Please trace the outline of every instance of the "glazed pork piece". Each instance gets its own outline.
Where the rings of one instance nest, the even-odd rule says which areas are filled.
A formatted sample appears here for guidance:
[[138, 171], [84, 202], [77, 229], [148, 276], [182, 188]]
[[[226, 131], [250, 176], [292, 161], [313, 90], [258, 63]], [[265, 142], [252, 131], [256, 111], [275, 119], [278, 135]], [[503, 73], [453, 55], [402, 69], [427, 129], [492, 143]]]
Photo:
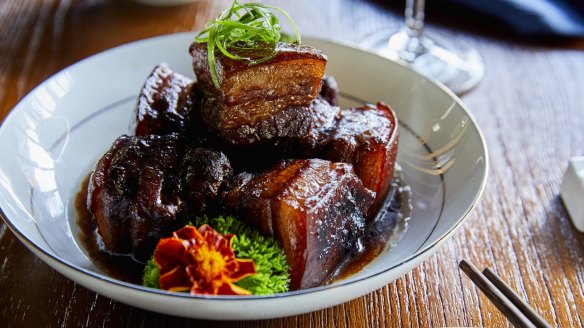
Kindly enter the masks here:
[[[247, 148], [242, 146], [265, 144], [271, 145], [274, 151], [279, 152], [280, 158], [295, 157], [300, 150], [306, 157], [314, 153], [317, 147], [327, 139], [327, 131], [333, 128], [340, 109], [317, 97], [307, 106], [292, 106], [283, 111], [276, 113], [253, 125], [244, 125], [235, 127], [231, 129], [223, 129], [217, 132], [222, 140], [227, 140], [228, 146], [235, 146], [245, 150]], [[204, 101], [203, 111], [206, 105]]]
[[125, 254], [132, 253], [138, 261], [147, 259], [162, 233], [172, 231], [184, 223], [177, 217], [184, 205], [181, 199], [178, 178], [175, 174], [180, 144], [176, 135], [160, 136], [150, 135], [145, 137], [120, 136], [114, 143], [112, 147], [100, 160], [90, 178], [88, 193], [88, 211], [93, 214], [100, 235], [107, 250], [113, 253]]
[[[202, 117], [213, 130], [221, 132], [244, 126], [251, 126], [289, 108], [308, 106], [319, 93], [327, 59], [321, 51], [310, 47], [278, 43], [273, 57], [266, 61], [255, 65], [249, 65], [245, 62], [233, 60], [220, 53], [216, 53], [216, 70], [221, 84], [217, 89], [212, 81], [208, 61], [206, 44], [194, 43], [190, 49], [193, 60], [193, 68], [198, 80], [198, 86], [205, 94], [207, 105], [203, 106]], [[239, 144], [238, 140], [226, 139], [227, 143]]]
[[322, 99], [318, 98], [313, 101], [309, 107], [294, 107], [279, 113], [257, 124], [250, 134], [238, 134], [237, 130], [231, 131], [230, 139], [249, 140], [249, 144], [241, 145], [222, 145], [221, 149], [226, 153], [236, 171], [260, 172], [269, 168], [284, 158], [306, 158], [317, 157], [328, 136], [328, 132], [334, 127], [340, 108], [330, 105]]
[[398, 129], [396, 115], [390, 107], [380, 102], [376, 106], [370, 105], [359, 108], [345, 109], [341, 111], [340, 116], [333, 131], [328, 135], [328, 140], [324, 146], [322, 157], [328, 160], [353, 164], [356, 173], [366, 187], [376, 193], [375, 204], [370, 208], [374, 213], [386, 197], [393, 174], [397, 154], [398, 140]]
[[146, 80], [141, 90], [138, 100], [135, 121], [135, 135], [140, 136], [151, 134], [160, 135], [174, 133], [181, 133], [187, 130], [189, 121], [188, 117], [190, 111], [193, 106], [199, 106], [200, 97], [193, 88], [194, 82], [188, 78], [172, 71], [167, 64], [162, 63], [154, 68], [152, 72]]
[[134, 123], [136, 136], [143, 136], [151, 134], [158, 135], [164, 135], [176, 133], [184, 136], [191, 147], [208, 147], [217, 148], [218, 144], [217, 138], [213, 135], [201, 117], [201, 103], [203, 99], [203, 94], [192, 80], [171, 70], [167, 64], [162, 63], [154, 68], [144, 84], [140, 93], [135, 111], [135, 119]]
[[[257, 172], [262, 170], [284, 158], [320, 158], [332, 161], [352, 164], [357, 175], [365, 186], [376, 193], [375, 203], [368, 214], [372, 217], [384, 200], [392, 179], [397, 154], [398, 140], [398, 128], [396, 116], [391, 108], [383, 103], [342, 110], [335, 106], [330, 106], [322, 97], [315, 99], [309, 108], [293, 108], [275, 115], [257, 124], [254, 133], [254, 142], [249, 141], [252, 147], [228, 147], [226, 151], [233, 164], [241, 170]], [[231, 135], [231, 140], [243, 138], [243, 135]]]
[[[141, 137], [121, 136], [116, 140], [111, 148], [98, 162], [89, 180], [87, 206], [95, 221], [100, 236], [107, 251], [118, 254], [130, 254], [138, 261], [146, 261], [151, 255], [158, 240], [187, 223], [187, 210], [200, 214], [192, 209], [205, 209], [216, 208], [217, 194], [219, 186], [223, 182], [223, 178], [231, 174], [230, 168], [225, 156], [218, 152], [199, 148], [186, 150], [183, 141], [176, 133], [164, 136], [150, 135]], [[206, 157], [200, 159], [198, 155]]]
[[310, 288], [322, 284], [335, 270], [342, 260], [357, 248], [357, 239], [364, 232], [365, 216], [374, 198], [374, 193], [365, 188], [349, 164], [332, 162], [318, 159], [285, 161], [261, 174], [242, 173], [226, 186], [226, 190], [220, 196], [226, 208], [239, 214], [241, 218], [260, 229], [265, 235], [275, 237], [281, 244], [292, 269], [290, 289]]
[[284, 107], [295, 105], [307, 105], [318, 93], [320, 89], [327, 58], [320, 50], [309, 47], [285, 43], [278, 43], [275, 50], [275, 54], [267, 61], [254, 65], [250, 65], [245, 62], [231, 59], [219, 52], [215, 53], [217, 71], [220, 83], [220, 89], [216, 88], [211, 78], [207, 54], [207, 45], [203, 43], [193, 43], [190, 48], [190, 52], [193, 59], [193, 68], [201, 89], [207, 93], [219, 94], [225, 105], [230, 107], [254, 101], [270, 101], [279, 100]]

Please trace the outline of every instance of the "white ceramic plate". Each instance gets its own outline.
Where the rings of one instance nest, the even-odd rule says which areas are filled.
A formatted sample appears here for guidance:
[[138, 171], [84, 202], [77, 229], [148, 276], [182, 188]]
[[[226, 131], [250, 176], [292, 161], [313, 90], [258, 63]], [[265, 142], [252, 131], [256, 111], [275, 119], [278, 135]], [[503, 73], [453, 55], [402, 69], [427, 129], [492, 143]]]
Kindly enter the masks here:
[[408, 231], [396, 246], [385, 252], [354, 276], [327, 286], [264, 297], [189, 296], [146, 288], [112, 279], [98, 270], [87, 256], [78, 239], [73, 200], [82, 180], [118, 135], [129, 132], [129, 124], [137, 95], [146, 77], [156, 64], [165, 61], [176, 71], [192, 77], [191, 63], [187, 49], [195, 34], [186, 33], [153, 38], [118, 47], [93, 56], [59, 72], [37, 87], [18, 104], [0, 127], [0, 151], [5, 155], [0, 161], [0, 208], [9, 227], [24, 244], [48, 264], [67, 277], [94, 291], [116, 300], [149, 310], [188, 317], [229, 320], [280, 317], [313, 311], [345, 302], [380, 288], [411, 270], [432, 254], [460, 225], [476, 203], [484, 187], [487, 174], [487, 151], [482, 135], [471, 115], [458, 98], [443, 87], [402, 66], [351, 46], [315, 39], [306, 39], [305, 43], [323, 49], [329, 56], [327, 73], [335, 76], [342, 91], [342, 103], [344, 107], [383, 100], [394, 108], [400, 121], [400, 140], [398, 160], [412, 189], [413, 209]]

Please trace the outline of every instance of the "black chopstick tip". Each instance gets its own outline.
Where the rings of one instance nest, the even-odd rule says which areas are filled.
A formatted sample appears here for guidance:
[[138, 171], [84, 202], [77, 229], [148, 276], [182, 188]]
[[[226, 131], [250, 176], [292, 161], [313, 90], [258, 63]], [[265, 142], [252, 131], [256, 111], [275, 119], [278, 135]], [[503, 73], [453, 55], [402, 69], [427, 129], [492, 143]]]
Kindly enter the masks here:
[[491, 301], [505, 316], [509, 320], [517, 327], [538, 327], [546, 328], [551, 326], [546, 321], [523, 300], [499, 277], [486, 267], [482, 273], [473, 265], [469, 262], [463, 259], [458, 263], [460, 268], [471, 280]]
[[459, 268], [470, 278], [472, 278], [472, 276], [476, 276], [478, 273], [480, 276], [480, 273], [478, 269], [473, 265], [469, 262], [465, 260], [461, 260], [459, 263]]

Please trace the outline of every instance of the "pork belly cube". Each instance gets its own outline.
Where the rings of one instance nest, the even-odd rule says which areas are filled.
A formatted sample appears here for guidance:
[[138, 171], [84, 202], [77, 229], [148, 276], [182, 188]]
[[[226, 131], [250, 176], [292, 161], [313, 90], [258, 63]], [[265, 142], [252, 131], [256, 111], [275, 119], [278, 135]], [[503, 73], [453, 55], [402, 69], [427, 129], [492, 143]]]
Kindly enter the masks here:
[[193, 106], [197, 106], [200, 101], [200, 95], [193, 89], [194, 81], [188, 78], [172, 71], [167, 64], [163, 63], [156, 66], [146, 80], [139, 95], [137, 104], [135, 120], [135, 135], [140, 136], [151, 134], [155, 134], [159, 135], [184, 132], [187, 128], [189, 123], [189, 112]]
[[342, 110], [335, 129], [331, 133], [325, 146], [323, 158], [333, 161], [349, 163], [353, 164], [356, 173], [366, 187], [376, 193], [375, 202], [371, 209], [373, 211], [377, 210], [386, 197], [393, 174], [397, 154], [398, 142], [398, 125], [395, 113], [389, 106], [383, 103], [379, 103], [375, 106], [369, 105], [363, 107]]
[[160, 136], [151, 135], [143, 137], [120, 136], [111, 148], [98, 162], [94, 171], [91, 175], [88, 188], [88, 210], [92, 214], [97, 226], [97, 230], [107, 250], [113, 253], [124, 254], [131, 254], [138, 260], [145, 261], [150, 257], [159, 238], [165, 233], [169, 233], [183, 224], [179, 215], [183, 206], [180, 196], [180, 190], [175, 170], [177, 166], [180, 150], [179, 141], [175, 135]]
[[[323, 99], [316, 98], [307, 106], [292, 106], [282, 111], [276, 113], [254, 124], [242, 124], [229, 127], [224, 126], [216, 131], [217, 134], [223, 143], [230, 146], [242, 146], [259, 144], [263, 143], [276, 144], [288, 143], [293, 140], [299, 144], [305, 144], [307, 148], [313, 149], [317, 144], [321, 144], [325, 135], [323, 131], [330, 129], [334, 126], [336, 118], [340, 110], [338, 107], [332, 106]], [[203, 102], [202, 111], [208, 113], [216, 109], [215, 104], [205, 99]]]
[[285, 161], [263, 173], [255, 175], [247, 173], [238, 175], [221, 196], [224, 205], [261, 230], [266, 235], [275, 237], [283, 248], [291, 268], [291, 289], [309, 288], [320, 285], [327, 280], [346, 256], [357, 248], [357, 240], [364, 232], [365, 216], [374, 198], [374, 193], [365, 188], [358, 177], [354, 173], [351, 164], [338, 163], [317, 159]]
[[219, 137], [223, 144], [221, 148], [226, 153], [234, 167], [239, 171], [259, 172], [267, 169], [279, 162], [284, 158], [296, 158], [300, 159], [317, 157], [328, 137], [328, 133], [335, 127], [340, 108], [331, 105], [321, 98], [317, 98], [307, 107], [294, 107], [279, 113], [259, 123], [252, 127], [246, 126], [223, 132]]
[[144, 262], [150, 258], [159, 239], [169, 235], [195, 216], [204, 213], [211, 213], [218, 208], [218, 192], [223, 181], [231, 176], [231, 167], [225, 155], [218, 151], [202, 148], [191, 148], [185, 144], [184, 137], [175, 134], [160, 136], [155, 135], [139, 136], [121, 136], [98, 162], [89, 180], [87, 206], [88, 210], [92, 215], [106, 250], [112, 253], [132, 255], [136, 260]]
[[208, 93], [219, 93], [226, 106], [231, 106], [256, 100], [273, 99], [285, 97], [291, 101], [290, 105], [306, 105], [319, 94], [327, 58], [320, 50], [306, 46], [301, 46], [285, 43], [278, 43], [275, 50], [275, 54], [268, 60], [259, 64], [251, 65], [243, 61], [230, 59], [218, 51], [215, 52], [216, 68], [221, 86], [218, 91], [212, 81], [208, 60], [206, 43], [193, 43], [190, 48], [190, 52], [193, 59], [193, 68], [201, 88]]
[[242, 61], [233, 60], [216, 51], [216, 68], [220, 82], [219, 90], [214, 86], [209, 68], [206, 44], [194, 43], [190, 49], [193, 60], [193, 66], [200, 89], [212, 98], [213, 106], [207, 106], [207, 111], [203, 112], [203, 119], [216, 130], [228, 129], [243, 125], [253, 125], [281, 111], [293, 106], [307, 106], [319, 93], [327, 59], [321, 51], [307, 46], [299, 46], [283, 43], [278, 43], [273, 58], [259, 64], [250, 65]]

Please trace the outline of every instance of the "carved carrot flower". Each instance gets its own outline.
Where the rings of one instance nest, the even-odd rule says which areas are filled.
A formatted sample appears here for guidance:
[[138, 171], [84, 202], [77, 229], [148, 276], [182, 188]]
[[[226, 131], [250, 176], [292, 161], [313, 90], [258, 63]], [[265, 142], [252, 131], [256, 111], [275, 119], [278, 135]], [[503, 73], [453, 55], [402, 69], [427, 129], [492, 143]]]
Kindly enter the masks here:
[[161, 239], [154, 254], [154, 259], [160, 269], [160, 288], [172, 291], [188, 291], [192, 294], [233, 295], [250, 295], [249, 291], [234, 284], [238, 280], [256, 273], [254, 262], [250, 260], [236, 258], [232, 248], [233, 234], [222, 235], [206, 224], [197, 229], [192, 226], [186, 226], [173, 233], [173, 237]]

